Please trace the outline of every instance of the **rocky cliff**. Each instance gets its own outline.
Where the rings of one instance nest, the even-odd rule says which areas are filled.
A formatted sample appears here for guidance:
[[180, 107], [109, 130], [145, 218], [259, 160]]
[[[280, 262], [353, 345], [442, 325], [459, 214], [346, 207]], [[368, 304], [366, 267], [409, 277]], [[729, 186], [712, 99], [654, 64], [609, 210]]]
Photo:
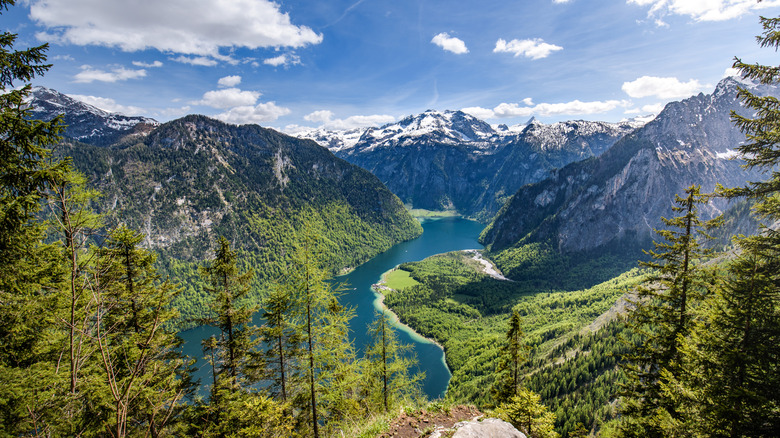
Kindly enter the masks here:
[[[642, 242], [643, 246], [654, 236], [653, 229], [662, 226], [661, 216], [671, 216], [671, 207], [675, 194], [679, 194], [692, 184], [700, 184], [704, 192], [713, 191], [717, 182], [729, 186], [737, 186], [762, 176], [743, 170], [734, 150], [745, 138], [730, 120], [731, 111], [746, 113], [737, 96], [738, 85], [747, 86], [756, 94], [778, 94], [776, 88], [742, 83], [728, 77], [719, 83], [711, 95], [700, 94], [679, 102], [670, 103], [652, 122], [623, 138], [599, 157], [572, 164], [554, 172], [550, 178], [522, 188], [513, 196], [484, 232], [481, 240], [494, 252], [517, 244], [548, 241], [561, 253], [572, 253], [592, 250], [618, 242]], [[713, 217], [729, 207], [725, 200], [717, 199], [700, 210], [705, 218]]]

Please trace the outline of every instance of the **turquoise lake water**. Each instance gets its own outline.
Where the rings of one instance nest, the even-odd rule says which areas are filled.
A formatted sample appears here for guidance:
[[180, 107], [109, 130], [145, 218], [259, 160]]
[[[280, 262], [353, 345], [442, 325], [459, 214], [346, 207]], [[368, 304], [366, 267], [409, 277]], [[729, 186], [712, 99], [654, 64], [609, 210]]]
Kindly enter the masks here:
[[[424, 233], [416, 239], [398, 244], [363, 264], [347, 275], [337, 277], [335, 280], [346, 284], [347, 289], [342, 298], [342, 303], [355, 308], [356, 316], [350, 322], [351, 336], [359, 355], [369, 340], [366, 327], [374, 321], [378, 295], [371, 290], [371, 286], [379, 281], [382, 274], [401, 263], [421, 260], [432, 255], [458, 250], [483, 248], [476, 240], [484, 227], [480, 223], [460, 218], [440, 218], [422, 222]], [[451, 376], [444, 362], [444, 354], [441, 348], [404, 328], [396, 328], [401, 342], [412, 344], [419, 363], [420, 369], [426, 372], [423, 389], [429, 398], [434, 399], [444, 395]], [[180, 333], [185, 342], [184, 353], [193, 357], [202, 357], [200, 341], [216, 333], [215, 329], [208, 327], [200, 327]], [[197, 374], [203, 384], [208, 386], [211, 382], [210, 370], [205, 362], [201, 358], [196, 365], [202, 368]]]

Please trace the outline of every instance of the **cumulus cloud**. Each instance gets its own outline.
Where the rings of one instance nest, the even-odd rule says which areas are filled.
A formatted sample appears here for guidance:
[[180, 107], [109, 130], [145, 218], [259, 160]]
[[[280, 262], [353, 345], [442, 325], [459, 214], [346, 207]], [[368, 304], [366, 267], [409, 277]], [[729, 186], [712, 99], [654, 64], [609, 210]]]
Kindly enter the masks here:
[[780, 0], [766, 0], [760, 3], [753, 0], [638, 0], [627, 0], [627, 3], [647, 7], [649, 6], [648, 17], [654, 19], [658, 25], [667, 25], [657, 17], [671, 14], [688, 16], [697, 21], [723, 21], [739, 17], [754, 10], [772, 7], [780, 5]]
[[69, 94], [70, 97], [98, 108], [102, 110], [114, 113], [120, 113], [126, 115], [143, 115], [146, 111], [142, 108], [134, 106], [127, 106], [119, 104], [113, 99], [88, 95]]
[[522, 56], [536, 60], [549, 56], [552, 52], [562, 50], [562, 47], [552, 44], [545, 43], [541, 38], [520, 40], [514, 39], [508, 42], [503, 39], [497, 40], [493, 53], [513, 53], [515, 57]]
[[222, 88], [229, 87], [234, 87], [240, 84], [242, 77], [238, 75], [227, 76], [223, 77], [218, 80], [218, 86]]
[[110, 83], [132, 79], [142, 78], [146, 76], [146, 72], [144, 69], [134, 70], [123, 67], [116, 67], [108, 71], [97, 69], [87, 65], [81, 67], [82, 70], [74, 76], [75, 82], [80, 83], [90, 83], [95, 81], [106, 82]]
[[468, 107], [464, 108], [460, 108], [462, 112], [469, 114], [479, 119], [489, 119], [495, 117], [493, 110], [485, 108], [479, 107]]
[[333, 111], [325, 110], [319, 110], [311, 113], [303, 117], [305, 120], [317, 123], [326, 123], [332, 120], [334, 115]]
[[321, 123], [321, 128], [332, 130], [344, 130], [358, 128], [362, 128], [385, 125], [384, 124], [395, 122], [395, 117], [388, 115], [356, 115], [348, 117], [344, 119], [334, 119], [334, 113], [329, 110], [317, 110], [303, 117], [305, 120], [316, 123]]
[[194, 57], [181, 56], [174, 58], [169, 58], [176, 62], [188, 64], [198, 66], [209, 66], [207, 67], [215, 66], [219, 63], [215, 60], [208, 57]]
[[271, 65], [275, 67], [283, 66], [296, 65], [301, 64], [300, 57], [294, 54], [284, 54], [271, 58], [266, 59], [262, 62], [267, 65]]
[[680, 82], [677, 78], [671, 77], [661, 77], [643, 76], [633, 81], [623, 83], [622, 90], [631, 97], [638, 98], [653, 96], [662, 99], [672, 99], [689, 97], [694, 94], [700, 91], [704, 86], [696, 80], [692, 79], [687, 82]]
[[30, 18], [40, 25], [48, 28], [37, 35], [44, 40], [79, 45], [95, 45], [118, 48], [129, 52], [151, 49], [179, 54], [206, 57], [221, 61], [220, 49], [244, 48], [251, 49], [275, 47], [288, 47], [297, 48], [320, 43], [323, 37], [306, 26], [293, 24], [288, 13], [282, 12], [278, 3], [270, 0], [170, 0], [163, 1], [145, 0], [130, 2], [123, 0], [30, 0]]
[[238, 125], [249, 124], [257, 124], [274, 121], [280, 117], [290, 113], [290, 109], [283, 107], [277, 106], [275, 102], [271, 102], [261, 103], [256, 105], [236, 106], [214, 117], [225, 122]]
[[233, 107], [254, 105], [262, 93], [255, 91], [247, 91], [236, 88], [227, 88], [224, 89], [209, 91], [204, 94], [201, 100], [192, 102], [193, 104], [209, 106], [215, 108], [224, 109]]
[[738, 69], [731, 67], [729, 67], [724, 71], [723, 78], [730, 77], [741, 77], [740, 71]]
[[[615, 100], [583, 102], [578, 100], [562, 103], [542, 103], [534, 105], [527, 105], [523, 106], [517, 103], [502, 103], [491, 109], [476, 107], [463, 108], [462, 111], [483, 119], [498, 118], [529, 117], [533, 115], [540, 116], [583, 115], [604, 113], [622, 107], [626, 107], [630, 106], [630, 102], [623, 100]], [[523, 103], [530, 101], [527, 97]]]
[[163, 66], [162, 62], [158, 60], [155, 61], [151, 63], [147, 63], [140, 61], [133, 61], [132, 63], [134, 66], [148, 68], [158, 68]]
[[438, 46], [447, 51], [457, 54], [465, 54], [469, 52], [464, 41], [460, 39], [455, 37], [451, 37], [448, 33], [440, 33], [435, 35], [431, 41], [434, 44]]

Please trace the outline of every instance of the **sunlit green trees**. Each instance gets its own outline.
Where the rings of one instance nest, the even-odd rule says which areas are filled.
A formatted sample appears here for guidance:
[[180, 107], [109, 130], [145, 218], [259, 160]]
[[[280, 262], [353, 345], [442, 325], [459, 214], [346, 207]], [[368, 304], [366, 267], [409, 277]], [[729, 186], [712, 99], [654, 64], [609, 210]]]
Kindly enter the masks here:
[[416, 357], [412, 357], [411, 346], [401, 343], [386, 311], [377, 312], [375, 321], [368, 328], [372, 341], [365, 353], [366, 362], [364, 372], [364, 382], [367, 392], [369, 405], [373, 409], [380, 406], [386, 412], [398, 401], [405, 400], [410, 401], [420, 397], [420, 385], [425, 373], [412, 373], [411, 369], [417, 365]]
[[506, 339], [504, 344], [501, 348], [501, 356], [497, 372], [496, 382], [494, 385], [493, 392], [495, 399], [499, 402], [503, 402], [508, 400], [512, 397], [518, 395], [521, 388], [522, 378], [521, 367], [527, 359], [527, 352], [528, 348], [525, 342], [519, 312], [514, 310], [510, 319], [509, 328], [506, 334]]
[[253, 274], [252, 270], [240, 274], [237, 265], [237, 255], [226, 238], [219, 237], [215, 250], [215, 258], [201, 267], [200, 272], [205, 282], [204, 288], [212, 297], [211, 308], [214, 316], [205, 322], [220, 329], [220, 334], [214, 345], [215, 356], [212, 362], [215, 372], [215, 385], [212, 389], [212, 398], [222, 390], [227, 390], [232, 392], [258, 381], [260, 369], [259, 358], [255, 348], [258, 344], [257, 327], [251, 324], [251, 317], [258, 307], [247, 305], [246, 300]]

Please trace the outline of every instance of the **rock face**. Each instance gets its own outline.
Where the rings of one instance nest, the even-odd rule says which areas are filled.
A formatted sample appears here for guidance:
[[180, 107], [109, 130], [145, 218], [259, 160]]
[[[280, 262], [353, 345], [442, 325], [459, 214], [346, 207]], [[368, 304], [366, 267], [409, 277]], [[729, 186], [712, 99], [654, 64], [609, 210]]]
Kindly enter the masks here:
[[97, 145], [107, 145], [115, 142], [125, 136], [133, 134], [145, 134], [161, 124], [155, 120], [146, 117], [130, 116], [105, 111], [48, 88], [42, 87], [33, 87], [29, 101], [31, 118], [47, 121], [58, 115], [63, 115], [63, 122], [67, 127], [64, 133], [64, 137], [85, 143]]
[[[646, 242], [654, 236], [653, 229], [662, 227], [661, 216], [669, 217], [675, 194], [681, 194], [690, 184], [700, 184], [703, 192], [713, 191], [717, 182], [727, 186], [739, 186], [747, 181], [762, 178], [759, 174], [747, 172], [740, 167], [741, 161], [730, 159], [735, 156], [734, 148], [745, 140], [741, 132], [734, 127], [730, 119], [731, 110], [748, 115], [737, 97], [737, 86], [742, 85], [761, 95], [778, 94], [776, 87], [741, 84], [731, 77], [720, 82], [711, 95], [699, 94], [683, 101], [670, 103], [653, 121], [623, 138], [599, 157], [572, 164], [553, 172], [550, 178], [522, 188], [512, 197], [483, 234], [482, 240], [493, 252], [520, 243], [551, 241], [561, 253], [588, 251], [621, 241]], [[726, 201], [717, 199], [699, 210], [704, 218], [710, 218], [728, 208]]]
[[452, 438], [526, 438], [526, 435], [520, 432], [509, 423], [499, 419], [493, 418], [489, 418], [482, 421], [472, 421], [466, 422], [459, 427], [452, 436]]
[[330, 148], [336, 155], [364, 168], [376, 175], [405, 203], [417, 208], [436, 210], [454, 209], [463, 214], [487, 220], [495, 214], [509, 196], [522, 186], [546, 178], [551, 170], [572, 162], [599, 155], [621, 137], [637, 128], [641, 123], [612, 124], [599, 122], [574, 121], [544, 125], [532, 119], [525, 125], [511, 127], [501, 126], [494, 128], [482, 121], [460, 111], [427, 111], [419, 115], [408, 117], [396, 123], [366, 130], [359, 135], [353, 131], [345, 133], [314, 131], [302, 135]]
[[129, 138], [110, 146], [95, 146], [78, 143], [62, 146], [63, 153], [72, 156], [74, 165], [89, 177], [93, 185], [103, 192], [101, 208], [110, 221], [124, 222], [146, 234], [146, 245], [182, 259], [203, 259], [216, 235], [224, 235], [240, 249], [257, 255], [266, 262], [259, 270], [276, 267], [304, 218], [321, 230], [330, 261], [343, 266], [355, 266], [398, 242], [415, 237], [421, 232], [420, 224], [406, 212], [399, 200], [370, 173], [333, 156], [329, 151], [313, 142], [292, 137], [255, 125], [233, 126], [202, 116], [189, 116], [160, 125], [145, 137]]

